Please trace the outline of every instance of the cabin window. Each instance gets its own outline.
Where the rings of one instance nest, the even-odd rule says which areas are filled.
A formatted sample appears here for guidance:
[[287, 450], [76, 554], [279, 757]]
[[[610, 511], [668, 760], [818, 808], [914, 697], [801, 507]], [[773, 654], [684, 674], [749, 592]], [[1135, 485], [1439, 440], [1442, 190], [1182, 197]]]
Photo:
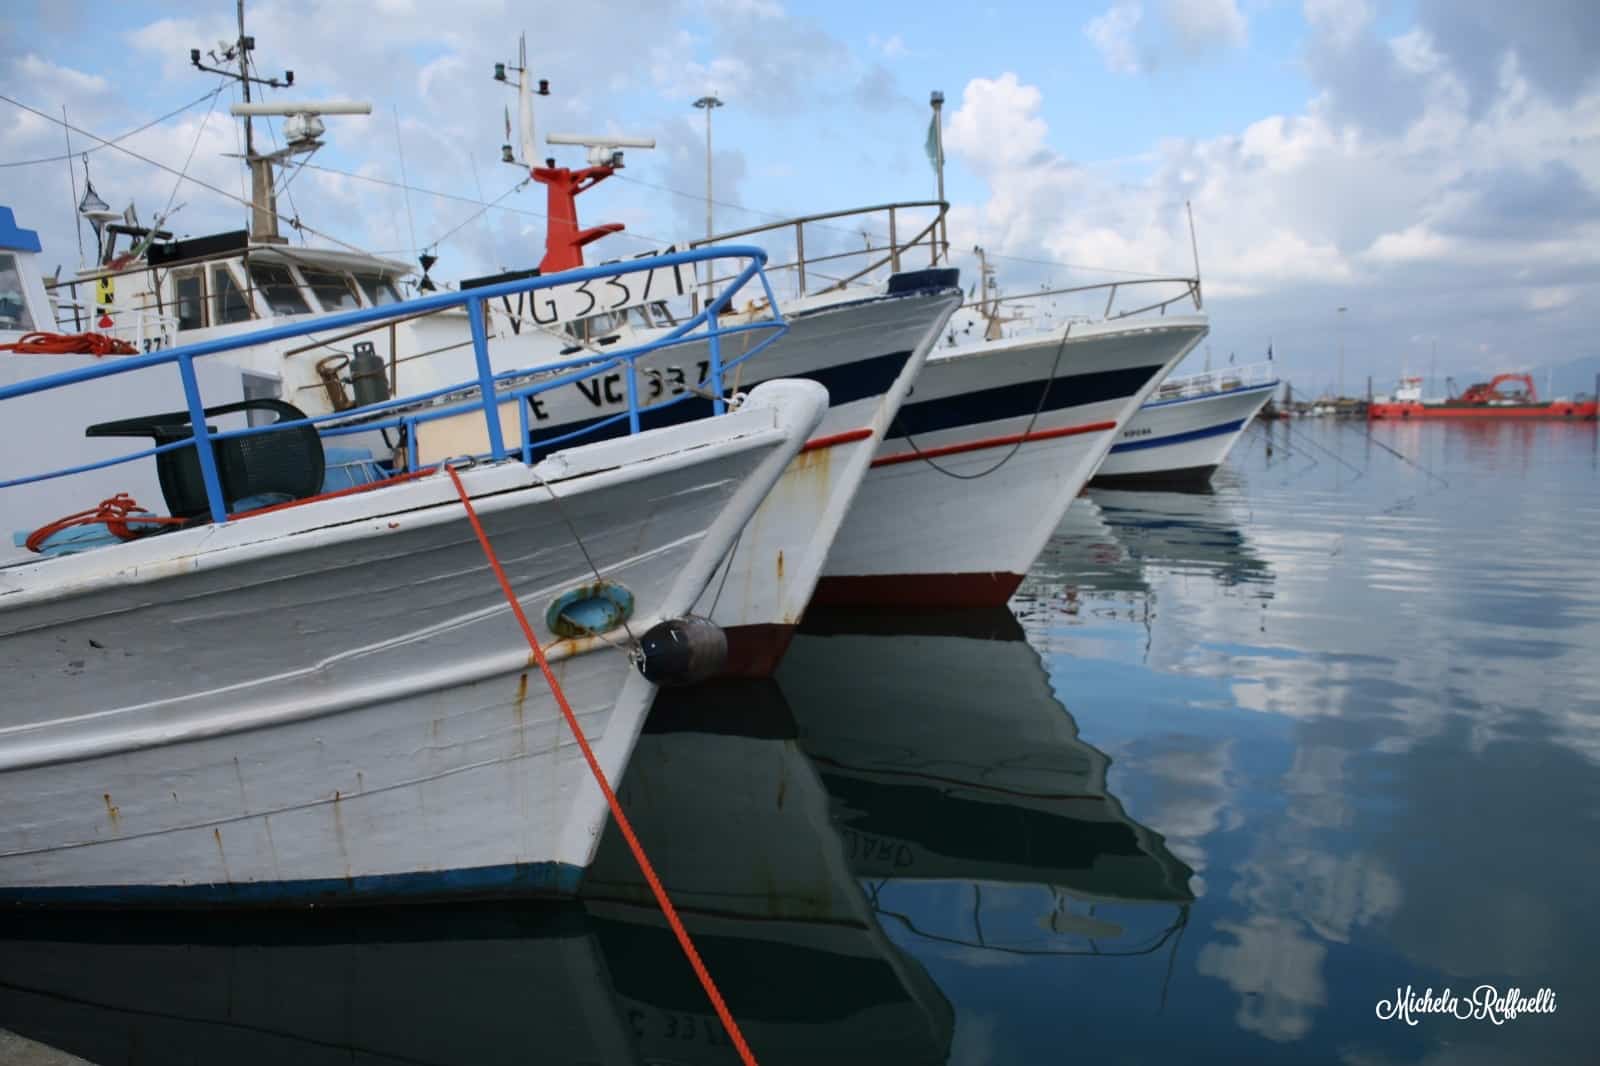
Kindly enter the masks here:
[[378, 275], [366, 275], [356, 274], [356, 279], [371, 304], [376, 307], [400, 302], [400, 297], [389, 278]]
[[226, 265], [213, 266], [210, 277], [212, 297], [212, 323], [224, 324], [250, 320], [252, 316], [250, 306]]
[[174, 278], [174, 306], [180, 331], [203, 328], [205, 326], [203, 280], [199, 273], [192, 273]]
[[15, 255], [0, 252], [0, 330], [28, 331], [35, 328], [29, 309]]
[[357, 310], [361, 305], [347, 274], [302, 266], [300, 272], [325, 311]]
[[288, 267], [270, 263], [252, 262], [248, 268], [255, 290], [263, 296], [272, 312], [277, 315], [305, 314], [310, 310]]

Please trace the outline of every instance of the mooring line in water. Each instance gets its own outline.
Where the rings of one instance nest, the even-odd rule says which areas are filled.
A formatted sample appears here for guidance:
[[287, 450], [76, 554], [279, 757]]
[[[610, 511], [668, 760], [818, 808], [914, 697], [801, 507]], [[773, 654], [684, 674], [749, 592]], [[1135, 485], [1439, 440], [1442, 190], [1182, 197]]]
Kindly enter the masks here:
[[1260, 436], [1266, 441], [1269, 448], [1281, 449], [1288, 460], [1303, 459], [1310, 464], [1298, 470], [1288, 471], [1280, 484], [1287, 485], [1290, 480], [1308, 473], [1321, 463], [1316, 458], [1301, 451], [1291, 443], [1287, 431], [1282, 440], [1272, 440], [1270, 428], [1263, 427], [1258, 422], [1256, 435]]
[[623, 810], [580, 725], [511, 586], [455, 468], [447, 465], [446, 469], [454, 484], [476, 537], [491, 569], [526, 639], [592, 774], [601, 789], [613, 817], [682, 949], [745, 1066], [757, 1066], [757, 1062], [679, 917]]
[[1426, 465], [1421, 464], [1379, 440], [1372, 434], [1369, 422], [1368, 440], [1407, 464], [1441, 483], [1445, 488], [1449, 488], [1449, 483], [1443, 476], [1436, 473]]

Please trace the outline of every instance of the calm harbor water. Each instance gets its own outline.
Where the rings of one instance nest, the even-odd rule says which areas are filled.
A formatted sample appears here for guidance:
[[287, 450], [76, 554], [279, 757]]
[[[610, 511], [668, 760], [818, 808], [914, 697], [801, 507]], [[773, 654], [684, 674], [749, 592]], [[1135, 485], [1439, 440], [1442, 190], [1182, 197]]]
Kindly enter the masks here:
[[[1600, 452], [1594, 426], [1381, 426], [1312, 421], [1254, 427], [1208, 494], [1094, 491], [1077, 503], [1008, 611], [899, 616], [843, 612], [810, 618], [775, 683], [675, 694], [658, 705], [621, 792], [706, 961], [762, 1063], [1328, 1062], [1353, 1064], [1593, 1062], [1600, 994], [1600, 917], [1594, 907], [1600, 859]], [[0, 919], [0, 1025], [102, 1063], [732, 1063], [737, 1061], [615, 834], [608, 833], [582, 902], [253, 915], [6, 915]], [[1405, 986], [1469, 998], [1480, 985], [1555, 993], [1556, 1010], [1495, 1021], [1418, 1013], [1415, 1026], [1376, 1015]]]

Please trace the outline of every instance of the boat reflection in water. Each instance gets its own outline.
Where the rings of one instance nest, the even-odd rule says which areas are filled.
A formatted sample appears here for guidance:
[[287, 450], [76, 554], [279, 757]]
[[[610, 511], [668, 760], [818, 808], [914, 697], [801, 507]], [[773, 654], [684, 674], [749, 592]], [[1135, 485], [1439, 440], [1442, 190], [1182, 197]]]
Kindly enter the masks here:
[[880, 917], [914, 937], [1013, 952], [1048, 954], [1140, 954], [1175, 946], [1192, 897], [1189, 868], [1168, 850], [1159, 834], [1131, 819], [1106, 789], [1107, 756], [1079, 739], [1074, 721], [1052, 692], [1043, 664], [1008, 610], [903, 616], [812, 612], [778, 676], [800, 726], [800, 738], [832, 800], [835, 820], [855, 873], [867, 883]]
[[580, 907], [545, 903], [525, 908], [504, 905], [227, 913], [6, 913], [0, 921], [0, 1026], [96, 1062], [142, 1066], [167, 1063], [294, 1064], [301, 1066], [420, 1063], [639, 1063], [627, 1017], [612, 993], [601, 942]]
[[[1015, 619], [1003, 610], [950, 615], [823, 614], [796, 639], [778, 683], [745, 681], [661, 693], [619, 792], [698, 949], [762, 1064], [944, 1064], [953, 1053], [956, 985], [942, 990], [927, 970], [948, 950], [1043, 955], [1155, 956], [1168, 973], [1191, 903], [1190, 870], [1106, 791], [1107, 757], [1081, 740]], [[0, 1026], [98, 1062], [352, 1063], [736, 1064], [737, 1058], [613, 825], [606, 828], [578, 901], [238, 913], [13, 913], [0, 915]]]
[[1014, 605], [1025, 620], [1041, 612], [1059, 614], [1064, 601], [1068, 616], [1081, 612], [1085, 594], [1139, 614], [1153, 597], [1149, 567], [1179, 575], [1206, 578], [1224, 589], [1244, 589], [1263, 598], [1270, 598], [1273, 573], [1269, 563], [1259, 554], [1242, 528], [1244, 520], [1236, 504], [1237, 493], [1227, 481], [1227, 473], [1218, 473], [1219, 488], [1209, 485], [1185, 492], [1093, 489], [1074, 502], [1017, 594]]
[[[732, 681], [690, 689], [662, 690], [619, 795], [673, 902], [753, 1051], [763, 1064], [862, 1063], [938, 1064], [948, 1060], [954, 1024], [954, 1009], [920, 964], [886, 938], [829, 822], [829, 797], [796, 740], [794, 721], [778, 687], [770, 681]], [[737, 1059], [613, 823], [606, 831], [584, 889], [585, 904], [597, 921], [617, 993], [647, 1063], [737, 1063]]]

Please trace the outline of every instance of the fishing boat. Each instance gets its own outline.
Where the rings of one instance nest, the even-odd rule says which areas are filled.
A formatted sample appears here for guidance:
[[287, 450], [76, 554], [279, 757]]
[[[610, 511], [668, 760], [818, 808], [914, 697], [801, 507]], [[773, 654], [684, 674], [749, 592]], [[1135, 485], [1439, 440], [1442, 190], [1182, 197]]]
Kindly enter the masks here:
[[1169, 377], [1162, 382], [1151, 399], [1142, 405], [1121, 432], [1091, 481], [1091, 485], [1157, 486], [1208, 481], [1267, 402], [1279, 382], [1270, 361], [1221, 370]]
[[1502, 373], [1485, 382], [1472, 384], [1459, 394], [1445, 399], [1424, 399], [1423, 378], [1403, 377], [1393, 395], [1375, 398], [1367, 407], [1368, 420], [1399, 420], [1444, 418], [1572, 420], [1595, 420], [1600, 409], [1600, 401], [1595, 397], [1540, 399], [1531, 374]]
[[[724, 1066], [738, 1061], [728, 1035], [699, 991], [629, 852], [611, 826], [604, 835], [580, 902], [535, 906], [519, 902], [230, 914], [226, 922], [202, 913], [120, 914], [0, 912], [0, 1029], [12, 1029], [95, 1062], [331, 1063], [596, 1066], [661, 1064]], [[943, 1064], [949, 1058], [956, 1016], [948, 999], [923, 967], [882, 929], [828, 819], [829, 798], [794, 739], [794, 724], [771, 680], [748, 683], [749, 699], [681, 702], [648, 719], [620, 793], [656, 856], [658, 873], [753, 1050], [762, 1064]]]
[[[958, 272], [945, 263], [935, 231], [946, 205], [920, 201], [825, 213], [707, 237], [688, 246], [703, 249], [735, 241], [772, 250], [771, 276], [780, 286], [749, 293], [724, 315], [728, 326], [761, 323], [777, 307], [789, 328], [756, 362], [743, 365], [764, 336], [728, 329], [714, 354], [709, 339], [648, 351], [631, 365], [535, 397], [522, 426], [507, 412], [505, 434], [524, 433], [536, 458], [579, 433], [591, 439], [624, 432], [629, 398], [635, 393], [649, 406], [641, 422], [647, 429], [706, 417], [722, 399], [709, 391], [709, 367], [720, 359], [732, 391], [785, 377], [823, 383], [830, 396], [829, 413], [739, 539], [698, 609], [728, 634], [728, 673], [766, 677], [775, 668], [821, 574], [824, 559], [882, 437], [961, 298]], [[408, 265], [352, 250], [290, 248], [279, 235], [272, 168], [321, 144], [323, 114], [359, 113], [359, 104], [257, 103], [234, 108], [247, 122], [255, 115], [280, 114], [296, 138], [275, 154], [247, 152], [257, 199], [250, 230], [170, 243], [148, 229], [102, 219], [99, 264], [55, 291], [75, 330], [89, 325], [141, 347], [219, 338], [272, 322], [308, 321], [342, 309], [392, 306]], [[244, 395], [284, 398], [310, 413], [346, 410], [356, 402], [430, 391], [474, 375], [472, 323], [460, 307], [345, 329], [328, 328], [256, 346], [236, 357]], [[657, 270], [572, 289], [569, 307], [524, 292], [482, 300], [485, 342], [495, 373], [527, 370], [585, 353], [599, 355], [673, 334], [727, 278], [704, 272]], [[587, 149], [587, 167], [569, 168], [538, 157], [532, 106], [549, 85], [532, 77], [524, 48], [516, 62], [497, 65], [497, 77], [518, 94], [518, 145], [504, 144], [502, 156], [546, 190], [545, 253], [535, 268], [461, 280], [462, 292], [580, 269], [588, 246], [624, 229], [619, 223], [580, 226], [577, 198], [623, 168], [623, 148], [649, 148], [650, 138], [550, 133], [549, 144]], [[488, 447], [475, 417], [431, 429], [438, 446], [412, 457], [421, 462]], [[828, 236], [846, 226], [887, 226], [891, 239], [879, 249], [837, 249]], [[381, 459], [389, 442], [373, 435], [344, 442], [356, 450]], [[437, 257], [422, 256], [424, 286]]]
[[[993, 294], [990, 270], [983, 265], [985, 295], [975, 309], [988, 322], [981, 340], [970, 343], [952, 332], [950, 345], [936, 349], [871, 462], [870, 471], [836, 540], [812, 602], [820, 606], [991, 606], [1004, 604], [1130, 418], [1161, 381], [1209, 331], [1197, 278], [1145, 279], [1002, 297]], [[1057, 296], [1101, 303], [1107, 308], [1094, 317], [1071, 316], [1063, 325], [1029, 316], [1035, 330], [1006, 335], [1000, 308], [1009, 300], [1040, 300]], [[1148, 304], [1112, 311], [1119, 292], [1159, 285]]]
[[[568, 445], [534, 462], [528, 442], [505, 434], [540, 396], [581, 384], [679, 343], [711, 346], [754, 327], [724, 323], [721, 312], [760, 275], [761, 250], [728, 246], [445, 293], [102, 362], [0, 386], [0, 423], [27, 424], [30, 450], [8, 453], [1, 489], [133, 463], [156, 465], [167, 514], [122, 505], [85, 515], [113, 537], [0, 569], [0, 666], [9, 682], [0, 722], [0, 902], [100, 906], [293, 904], [575, 890], [605, 822], [607, 805], [564, 715], [590, 737], [597, 767], [620, 779], [658, 681], [703, 676], [722, 643], [713, 626], [687, 617], [757, 508], [822, 419], [827, 393], [814, 382], [767, 382], [723, 416], [650, 430], [640, 425], [649, 407], [629, 397], [629, 436]], [[544, 366], [537, 376], [493, 373], [482, 328], [472, 330], [477, 377], [435, 391], [311, 417], [276, 398], [210, 405], [197, 366], [260, 345], [462, 307], [469, 322], [482, 323], [485, 301], [528, 294], [560, 304], [577, 288], [720, 258], [743, 261], [733, 280], [667, 338]], [[324, 440], [343, 429], [397, 433], [414, 442], [470, 414], [490, 446], [339, 491], [324, 491]], [[159, 370], [180, 381], [161, 413], [95, 424], [92, 438], [149, 437], [152, 447], [48, 470], [71, 450], [85, 419], [41, 420], [39, 398]], [[723, 366], [713, 360], [709, 383], [722, 396]], [[771, 339], [785, 327], [775, 315], [761, 329]], [[511, 605], [530, 615], [524, 635]]]

